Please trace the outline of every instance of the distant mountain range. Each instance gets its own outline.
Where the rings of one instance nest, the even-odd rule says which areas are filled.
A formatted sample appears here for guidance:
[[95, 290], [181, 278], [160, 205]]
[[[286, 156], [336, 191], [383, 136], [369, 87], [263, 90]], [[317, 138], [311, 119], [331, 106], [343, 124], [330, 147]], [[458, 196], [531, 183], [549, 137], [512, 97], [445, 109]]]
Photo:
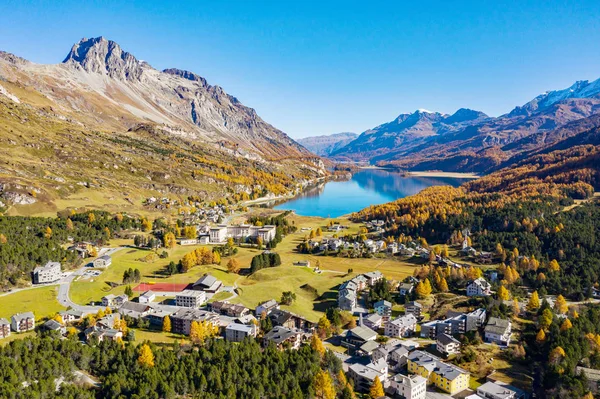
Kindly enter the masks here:
[[254, 192], [263, 195], [293, 189], [297, 184], [325, 173], [321, 160], [278, 129], [262, 120], [253, 109], [246, 106], [218, 86], [211, 85], [202, 77], [192, 72], [171, 68], [160, 71], [126, 51], [113, 41], [100, 37], [78, 41], [71, 49], [62, 63], [49, 65], [36, 64], [10, 53], [0, 52], [0, 163], [0, 213], [7, 196], [1, 193], [11, 186], [25, 195], [35, 187], [40, 193], [36, 199], [29, 198], [25, 201], [43, 201], [65, 196], [86, 187], [113, 187], [123, 197], [142, 190], [144, 194], [171, 193], [194, 195], [211, 198]]
[[337, 160], [363, 161], [383, 165], [392, 165], [411, 170], [442, 170], [486, 173], [524, 155], [547, 148], [599, 125], [597, 116], [600, 112], [600, 79], [592, 82], [580, 80], [567, 89], [547, 92], [499, 117], [490, 117], [482, 112], [462, 108], [452, 115], [422, 110], [400, 115], [392, 121], [368, 130], [346, 145], [333, 151], [330, 156]]
[[359, 134], [348, 132], [342, 132], [329, 135], [313, 136], [296, 140], [307, 149], [320, 156], [324, 156], [326, 157], [330, 155], [334, 152], [348, 144], [357, 138]]

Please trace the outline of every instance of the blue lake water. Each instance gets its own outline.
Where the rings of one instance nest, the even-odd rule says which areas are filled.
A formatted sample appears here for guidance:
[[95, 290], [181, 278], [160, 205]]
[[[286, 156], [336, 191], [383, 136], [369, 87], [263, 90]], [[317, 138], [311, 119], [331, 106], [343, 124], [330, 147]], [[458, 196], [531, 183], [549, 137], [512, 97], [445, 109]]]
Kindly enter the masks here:
[[401, 173], [377, 169], [364, 169], [354, 174], [349, 181], [332, 181], [310, 189], [293, 199], [275, 206], [274, 209], [291, 210], [302, 216], [337, 217], [359, 211], [371, 205], [384, 203], [415, 194], [428, 187], [436, 185], [447, 185], [458, 186], [469, 180], [461, 178], [437, 177], [421, 177], [411, 176], [403, 177]]

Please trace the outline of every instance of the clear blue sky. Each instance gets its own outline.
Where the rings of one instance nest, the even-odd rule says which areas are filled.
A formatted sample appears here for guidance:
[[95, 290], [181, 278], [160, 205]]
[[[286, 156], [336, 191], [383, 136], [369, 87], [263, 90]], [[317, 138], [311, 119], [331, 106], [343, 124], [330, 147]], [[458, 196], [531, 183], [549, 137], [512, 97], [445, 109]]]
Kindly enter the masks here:
[[39, 63], [56, 63], [61, 61], [74, 43], [83, 37], [105, 36], [157, 68], [177, 67], [198, 73], [255, 109], [265, 120], [295, 137], [344, 131], [360, 132], [393, 119], [399, 114], [421, 108], [450, 113], [461, 107], [477, 109], [492, 115], [502, 114], [547, 90], [566, 87], [576, 80], [600, 78], [600, 1], [462, 1], [401, 2], [249, 1], [163, 2], [141, 1], [20, 1], [0, 0], [0, 48]]

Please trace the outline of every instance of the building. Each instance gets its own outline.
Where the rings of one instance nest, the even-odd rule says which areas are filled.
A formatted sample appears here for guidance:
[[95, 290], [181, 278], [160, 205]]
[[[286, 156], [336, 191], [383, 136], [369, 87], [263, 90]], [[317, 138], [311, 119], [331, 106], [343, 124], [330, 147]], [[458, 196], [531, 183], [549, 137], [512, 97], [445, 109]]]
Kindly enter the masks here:
[[268, 314], [268, 318], [269, 318], [273, 326], [281, 326], [286, 327], [291, 329], [310, 330], [314, 327], [314, 323], [311, 322], [300, 316], [290, 312], [283, 310], [279, 309], [275, 309]]
[[5, 338], [9, 336], [10, 336], [11, 330], [11, 325], [9, 321], [3, 318], [0, 318], [0, 338]]
[[385, 323], [385, 328], [384, 335], [391, 337], [407, 337], [412, 335], [416, 331], [417, 321], [414, 315], [408, 314], [389, 321]]
[[428, 353], [418, 350], [411, 353], [408, 359], [407, 365], [409, 373], [417, 374], [427, 379], [429, 384], [433, 384], [439, 389], [452, 395], [462, 391], [469, 387], [470, 376], [468, 372], [456, 366], [442, 362], [439, 358]]
[[491, 316], [484, 330], [484, 337], [487, 342], [493, 342], [502, 345], [508, 345], [510, 342], [511, 334], [511, 330], [512, 324], [510, 320], [500, 319]]
[[119, 307], [129, 300], [128, 296], [124, 294], [116, 296], [112, 294], [103, 297], [102, 300], [102, 306], [109, 307]]
[[446, 320], [436, 320], [421, 324], [421, 337], [426, 338], [435, 339], [439, 334], [444, 333], [449, 335], [462, 334], [467, 332], [476, 330], [480, 327], [482, 327], [485, 321], [486, 313], [485, 309], [481, 308], [467, 314], [452, 312], [453, 311], [448, 312]]
[[146, 303], [139, 303], [127, 301], [118, 309], [119, 313], [123, 316], [128, 316], [135, 319], [139, 319], [146, 316], [155, 310]]
[[112, 260], [110, 256], [106, 255], [94, 259], [96, 260], [93, 261], [93, 266], [96, 268], [105, 268], [111, 265], [112, 264]]
[[18, 313], [12, 316], [11, 321], [11, 327], [14, 332], [23, 332], [33, 330], [35, 327], [35, 318], [33, 312], [26, 312], [24, 313]]
[[414, 284], [412, 283], [401, 283], [399, 286], [399, 295], [403, 296], [405, 295], [409, 295], [413, 292], [414, 288]]
[[198, 240], [196, 239], [181, 239], [179, 243], [181, 246], [185, 246], [196, 245], [198, 244]]
[[255, 310], [255, 316], [259, 318], [261, 317], [263, 313], [267, 315], [272, 311], [276, 309], [279, 309], [279, 305], [276, 300], [272, 299], [267, 301], [266, 301], [258, 305]]
[[156, 307], [153, 312], [150, 313], [145, 317], [152, 325], [162, 327], [165, 317], [169, 316], [169, 317], [181, 308], [174, 306], [169, 306], [161, 305], [160, 307]]
[[401, 374], [397, 374], [390, 380], [390, 386], [394, 393], [406, 399], [425, 399], [426, 393], [427, 379], [420, 375], [414, 375], [408, 376]]
[[488, 282], [483, 278], [481, 277], [471, 282], [468, 286], [466, 292], [468, 296], [489, 296], [492, 294], [491, 290], [491, 286], [489, 282]]
[[368, 392], [377, 376], [382, 383], [385, 384], [387, 380], [388, 366], [385, 360], [380, 359], [375, 362], [371, 362], [367, 364], [355, 363], [349, 366], [348, 373], [349, 378], [353, 381], [355, 390], [364, 392]]
[[96, 326], [86, 329], [84, 333], [88, 341], [94, 338], [99, 342], [106, 340], [115, 341], [119, 340], [123, 338], [123, 334], [120, 330], [112, 328], [100, 328]]
[[226, 240], [228, 231], [227, 226], [223, 225], [218, 225], [218, 226], [210, 228], [209, 233], [209, 239], [210, 243], [215, 244], [223, 243]]
[[172, 332], [180, 334], [190, 335], [191, 325], [193, 321], [201, 322], [204, 321], [209, 322], [215, 325], [219, 325], [219, 315], [215, 314], [215, 313], [192, 308], [183, 308], [170, 315], [172, 326]]
[[379, 301], [374, 304], [374, 309], [376, 313], [380, 315], [383, 319], [383, 321], [388, 321], [391, 316], [392, 312], [392, 306], [391, 302], [383, 300]]
[[233, 342], [239, 342], [243, 341], [246, 337], [256, 337], [257, 331], [258, 330], [256, 326], [252, 324], [248, 325], [235, 323], [230, 323], [225, 329], [225, 340]]
[[497, 384], [493, 382], [487, 382], [477, 388], [477, 395], [483, 398], [490, 399], [516, 399], [518, 396], [517, 392], [505, 386]]
[[95, 326], [101, 329], [108, 329], [117, 328], [121, 319], [121, 315], [120, 314], [115, 312], [115, 313], [108, 314], [101, 318], [96, 321], [96, 325]]
[[263, 345], [268, 346], [271, 342], [279, 349], [298, 349], [303, 341], [305, 336], [303, 332], [299, 330], [287, 328], [282, 326], [276, 326], [266, 334], [263, 338]]
[[362, 347], [366, 342], [371, 341], [376, 341], [377, 333], [369, 328], [364, 326], [358, 326], [346, 332], [342, 339], [341, 345], [347, 348], [351, 351], [356, 351]]
[[357, 305], [357, 289], [356, 284], [351, 281], [347, 281], [341, 285], [338, 294], [338, 307], [342, 310], [344, 310], [352, 312]]
[[373, 330], [377, 330], [382, 327], [383, 318], [377, 313], [372, 313], [367, 316], [363, 318], [362, 319], [362, 325], [363, 325]]
[[192, 288], [195, 290], [201, 290], [207, 293], [216, 293], [222, 286], [222, 282], [211, 275], [207, 273], [203, 275], [200, 279], [193, 283]]
[[244, 306], [239, 304], [233, 304], [226, 301], [215, 301], [208, 304], [208, 309], [214, 312], [232, 317], [242, 317], [250, 313], [250, 310]]
[[447, 356], [448, 355], [455, 354], [460, 352], [460, 341], [445, 333], [440, 333], [436, 338], [436, 347], [437, 351]]
[[47, 331], [53, 331], [57, 332], [61, 335], [67, 334], [66, 333], [66, 328], [62, 324], [55, 320], [51, 319], [42, 324], [42, 328]]
[[388, 362], [397, 368], [404, 367], [407, 363], [407, 361], [410, 350], [403, 346], [400, 346], [393, 349], [388, 355]]
[[83, 312], [72, 309], [70, 309], [70, 310], [57, 312], [61, 317], [64, 323], [66, 324], [81, 320], [83, 316]]
[[405, 314], [411, 314], [418, 320], [420, 320], [423, 307], [421, 304], [415, 301], [412, 301], [405, 304]]
[[33, 284], [37, 284], [50, 283], [60, 280], [61, 276], [61, 264], [58, 262], [54, 262], [48, 261], [44, 266], [40, 266], [35, 268], [32, 273], [32, 280]]
[[373, 271], [365, 273], [363, 275], [367, 280], [367, 284], [370, 286], [374, 286], [376, 282], [381, 281], [379, 280], [383, 279], [383, 275], [381, 272], [377, 271]]
[[185, 290], [178, 293], [175, 298], [177, 306], [191, 308], [199, 308], [206, 300], [206, 293], [203, 291], [189, 290]]
[[152, 302], [156, 299], [156, 295], [154, 292], [150, 291], [147, 291], [140, 295], [138, 299], [139, 303], [148, 304]]

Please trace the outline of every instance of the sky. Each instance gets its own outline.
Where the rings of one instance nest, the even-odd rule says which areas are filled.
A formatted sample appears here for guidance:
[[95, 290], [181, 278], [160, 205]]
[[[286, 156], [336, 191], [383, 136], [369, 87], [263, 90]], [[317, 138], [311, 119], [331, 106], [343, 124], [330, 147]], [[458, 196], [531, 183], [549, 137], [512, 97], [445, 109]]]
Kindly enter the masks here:
[[57, 63], [62, 61], [74, 43], [85, 37], [103, 36], [120, 44], [122, 48], [159, 69], [174, 67], [195, 72], [256, 110], [263, 119], [295, 138], [347, 131], [358, 133], [420, 108], [451, 114], [462, 107], [480, 110], [494, 116], [500, 115], [548, 90], [566, 88], [577, 80], [600, 78], [600, 1], [412, 1], [254, 1], [26, 1], [0, 0], [0, 49], [39, 63]]

